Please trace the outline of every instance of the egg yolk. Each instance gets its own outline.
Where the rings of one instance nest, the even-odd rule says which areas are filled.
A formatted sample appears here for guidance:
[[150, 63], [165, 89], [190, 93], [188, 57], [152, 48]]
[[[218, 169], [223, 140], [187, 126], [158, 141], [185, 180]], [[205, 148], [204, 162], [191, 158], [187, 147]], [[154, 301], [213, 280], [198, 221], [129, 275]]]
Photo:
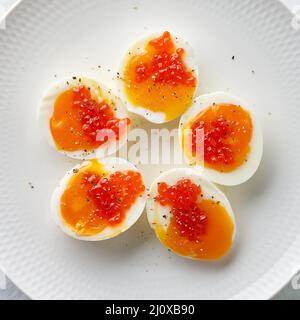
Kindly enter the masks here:
[[124, 70], [124, 75], [125, 91], [130, 104], [136, 107], [141, 107], [156, 112], [163, 112], [167, 121], [175, 119], [185, 112], [192, 103], [196, 88], [197, 80], [193, 70], [189, 70], [184, 61], [185, 52], [183, 48], [176, 48], [169, 32], [165, 32], [163, 35], [148, 42], [144, 48], [144, 52], [140, 54], [132, 55]]
[[124, 220], [128, 211], [135, 202], [137, 198], [143, 194], [145, 189], [142, 179], [141, 174], [135, 171], [125, 171], [115, 172], [109, 175], [98, 162], [94, 161], [92, 164], [75, 172], [61, 198], [60, 204], [61, 214], [64, 221], [76, 234], [83, 236], [91, 236], [99, 233], [107, 227], [114, 227], [120, 225]]
[[[50, 129], [57, 148], [66, 151], [79, 151], [83, 150], [87, 151], [95, 149], [107, 142], [112, 137], [119, 140], [121, 135], [125, 134], [130, 121], [128, 118], [124, 119], [119, 119], [114, 115], [113, 105], [109, 105], [106, 101], [99, 102], [91, 96], [90, 88], [83, 86], [79, 86], [66, 91], [57, 97], [54, 107], [53, 115], [50, 120]], [[99, 132], [103, 133], [102, 137], [98, 136]]]
[[[195, 157], [200, 144], [204, 146], [204, 157], [205, 167], [211, 168], [220, 172], [230, 172], [241, 166], [243, 163], [247, 162], [247, 157], [250, 151], [250, 144], [253, 132], [253, 126], [250, 114], [240, 106], [229, 104], [216, 104], [206, 109], [198, 115], [189, 123], [187, 127], [192, 130], [192, 155]], [[197, 130], [203, 130], [204, 135], [198, 135]]]
[[171, 219], [166, 231], [160, 224], [154, 224], [159, 238], [166, 247], [183, 256], [187, 256], [195, 259], [210, 260], [214, 260], [222, 257], [228, 252], [232, 244], [232, 240], [234, 228], [233, 222], [227, 211], [220, 203], [210, 199], [204, 199], [201, 193], [201, 187], [195, 184], [190, 179], [182, 179], [174, 185], [170, 186], [166, 183], [160, 183], [158, 186], [158, 196], [154, 200], [162, 206], [168, 206], [170, 209]]

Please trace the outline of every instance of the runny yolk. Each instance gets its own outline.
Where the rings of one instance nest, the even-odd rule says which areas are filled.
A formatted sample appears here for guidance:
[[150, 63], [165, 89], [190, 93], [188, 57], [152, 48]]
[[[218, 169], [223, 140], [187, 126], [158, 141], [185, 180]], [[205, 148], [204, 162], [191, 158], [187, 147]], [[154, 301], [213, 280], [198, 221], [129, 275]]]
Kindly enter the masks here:
[[175, 119], [185, 112], [192, 103], [197, 84], [197, 80], [193, 70], [189, 70], [184, 61], [185, 52], [183, 48], [176, 48], [176, 47], [169, 32], [164, 32], [163, 35], [148, 42], [144, 48], [144, 52], [140, 54], [132, 55], [124, 70], [124, 84], [127, 97], [131, 104], [136, 107], [141, 107], [156, 112], [163, 112], [167, 121]]
[[[113, 137], [119, 140], [121, 135], [125, 133], [130, 122], [130, 119], [118, 119], [115, 115], [113, 109], [114, 105], [109, 105], [106, 101], [100, 102], [96, 101], [92, 96], [89, 88], [83, 86], [79, 86], [66, 91], [57, 97], [54, 107], [54, 111], [50, 121], [50, 127], [52, 135], [56, 145], [59, 150], [70, 151], [92, 150], [99, 147]], [[102, 137], [98, 136], [100, 131], [103, 133]]]
[[143, 194], [145, 189], [140, 173], [134, 171], [130, 171], [115, 172], [109, 175], [98, 162], [93, 161], [91, 165], [83, 168], [74, 174], [62, 196], [60, 204], [61, 214], [64, 221], [76, 234], [83, 236], [90, 236], [99, 233], [107, 227], [114, 227], [120, 225], [124, 220], [128, 211], [135, 202], [137, 198]]
[[163, 244], [178, 254], [196, 259], [209, 260], [214, 260], [222, 257], [228, 252], [232, 244], [232, 239], [234, 227], [233, 222], [226, 209], [220, 203], [210, 199], [203, 199], [203, 195], [201, 195], [201, 187], [195, 184], [190, 179], [183, 179], [178, 181], [175, 185], [170, 186], [166, 183], [160, 183], [158, 186], [158, 195], [155, 200], [159, 205], [170, 207], [171, 219], [166, 231], [160, 224], [155, 224], [156, 231]]
[[[250, 151], [250, 144], [253, 132], [253, 126], [250, 114], [240, 106], [229, 104], [217, 104], [206, 109], [193, 119], [188, 126], [192, 131], [192, 153], [195, 158], [199, 145], [204, 146], [204, 161], [206, 167], [222, 172], [231, 172], [247, 161], [247, 157]], [[202, 134], [198, 135], [197, 130], [204, 130]]]

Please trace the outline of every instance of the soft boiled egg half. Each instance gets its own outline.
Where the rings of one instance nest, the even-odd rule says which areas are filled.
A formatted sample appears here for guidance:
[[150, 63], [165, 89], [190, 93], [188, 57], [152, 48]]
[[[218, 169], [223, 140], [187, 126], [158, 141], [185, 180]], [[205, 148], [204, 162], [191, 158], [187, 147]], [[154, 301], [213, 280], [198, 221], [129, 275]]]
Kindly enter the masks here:
[[84, 159], [101, 158], [114, 153], [127, 142], [127, 135], [130, 125], [130, 120], [127, 114], [126, 109], [120, 99], [113, 94], [111, 90], [94, 80], [74, 77], [72, 79], [61, 81], [49, 89], [42, 100], [39, 111], [39, 119], [40, 125], [46, 136], [50, 144], [58, 151], [63, 153], [72, 158], [79, 159]]
[[138, 219], [144, 210], [146, 202], [145, 185], [141, 174], [134, 165], [123, 159], [119, 158], [106, 158], [102, 160], [93, 160], [87, 161], [69, 171], [61, 181], [52, 196], [52, 214], [57, 225], [68, 235], [76, 239], [90, 241], [99, 241], [115, 237], [130, 228]]
[[198, 73], [193, 53], [189, 45], [179, 37], [167, 31], [162, 33], [153, 34], [138, 41], [128, 50], [122, 64], [120, 72], [118, 76], [119, 80], [120, 90], [122, 97], [127, 103], [128, 111], [138, 114], [142, 116], [152, 123], [163, 123], [171, 121], [181, 116], [191, 105], [196, 93], [198, 81]]
[[263, 141], [262, 132], [259, 124], [251, 111], [247, 107], [249, 106], [238, 98], [226, 93], [219, 92], [198, 97], [192, 106], [182, 117], [180, 121], [179, 132], [179, 140], [184, 153], [185, 159], [189, 165], [191, 165], [208, 180], [216, 183], [222, 185], [234, 186], [243, 183], [252, 177], [258, 169], [262, 158], [263, 150]]
[[197, 173], [192, 169], [186, 168], [172, 170], [164, 173], [156, 180], [152, 184], [147, 205], [148, 220], [162, 244], [178, 255], [197, 260], [216, 260], [221, 258], [226, 255], [232, 246], [234, 240], [236, 227], [234, 215], [229, 202], [224, 194], [215, 186], [211, 183], [205, 180]]

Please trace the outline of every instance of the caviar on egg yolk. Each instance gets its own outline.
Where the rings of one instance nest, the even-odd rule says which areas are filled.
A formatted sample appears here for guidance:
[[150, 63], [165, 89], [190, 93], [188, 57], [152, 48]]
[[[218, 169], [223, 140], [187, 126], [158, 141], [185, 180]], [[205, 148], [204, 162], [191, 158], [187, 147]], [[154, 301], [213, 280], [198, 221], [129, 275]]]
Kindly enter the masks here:
[[204, 148], [204, 163], [205, 167], [216, 170], [220, 172], [230, 172], [235, 170], [247, 161], [247, 157], [250, 151], [250, 145], [253, 133], [253, 126], [250, 114], [240, 106], [229, 104], [217, 104], [207, 108], [190, 121], [184, 129], [190, 129], [192, 134], [192, 156], [197, 158], [197, 151], [201, 144]]
[[126, 133], [127, 128], [130, 123], [130, 119], [118, 119], [115, 115], [113, 105], [109, 105], [106, 101], [98, 102], [98, 98], [92, 96], [91, 89], [82, 85], [68, 90], [59, 95], [56, 100], [53, 113], [50, 122], [51, 133], [57, 149], [71, 152], [84, 150], [88, 151], [96, 149], [108, 141], [110, 134], [104, 134], [104, 138], [99, 138], [98, 134], [100, 130], [112, 130], [114, 136], [118, 141], [121, 135]]
[[232, 220], [226, 209], [218, 202], [216, 202], [211, 199], [204, 199], [201, 193], [201, 187], [197, 185], [188, 179], [183, 179], [178, 181], [175, 185], [170, 186], [166, 183], [158, 183], [158, 194], [155, 200], [160, 206], [169, 206], [171, 217], [170, 222], [166, 231], [160, 224], [155, 224], [155, 229], [160, 240], [164, 245], [180, 255], [203, 260], [215, 260], [220, 258], [226, 254], [231, 247], [234, 229], [234, 225]]
[[127, 98], [133, 107], [141, 107], [154, 112], [161, 112], [165, 114], [165, 121], [173, 120], [181, 115], [191, 106], [196, 89], [197, 81], [193, 70], [191, 70], [184, 64], [185, 49], [176, 47], [169, 32], [165, 32], [163, 35], [148, 42], [145, 47], [143, 53], [134, 55], [132, 54], [124, 69], [124, 86]]
[[137, 198], [143, 194], [145, 190], [141, 175], [139, 172], [129, 170], [116, 172], [109, 174], [104, 169], [97, 161], [93, 161], [87, 166], [82, 168], [72, 176], [65, 191], [61, 197], [60, 202], [61, 215], [66, 225], [72, 229], [77, 234], [83, 236], [90, 236], [98, 234], [107, 227], [114, 227], [120, 225], [125, 220], [127, 212], [135, 202]]

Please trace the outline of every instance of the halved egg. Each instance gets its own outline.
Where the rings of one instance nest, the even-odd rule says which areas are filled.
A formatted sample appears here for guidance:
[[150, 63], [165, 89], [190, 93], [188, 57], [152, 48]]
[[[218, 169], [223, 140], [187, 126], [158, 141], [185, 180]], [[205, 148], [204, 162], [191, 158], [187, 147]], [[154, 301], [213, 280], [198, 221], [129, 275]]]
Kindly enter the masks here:
[[75, 77], [71, 79], [62, 81], [54, 85], [46, 94], [42, 100], [39, 111], [39, 122], [50, 144], [58, 151], [63, 153], [72, 158], [79, 159], [84, 159], [101, 158], [114, 153], [127, 142], [127, 135], [130, 125], [130, 120], [123, 104], [119, 98], [103, 85], [94, 80]]
[[87, 161], [69, 171], [61, 181], [52, 196], [52, 213], [55, 221], [60, 228], [68, 235], [77, 239], [89, 241], [99, 241], [115, 237], [130, 228], [138, 219], [141, 215], [145, 207], [146, 202], [145, 185], [141, 174], [134, 165], [123, 159], [119, 158], [107, 158], [100, 160], [93, 160]]
[[261, 161], [263, 152], [263, 139], [260, 126], [253, 113], [246, 109], [247, 105], [238, 98], [226, 93], [219, 92], [198, 97], [192, 106], [182, 117], [180, 121], [179, 132], [179, 138], [187, 163], [203, 174], [207, 180], [223, 185], [231, 186], [240, 184], [251, 178], [257, 170]]
[[226, 255], [232, 246], [235, 236], [235, 231], [236, 227], [234, 215], [229, 202], [224, 194], [215, 186], [211, 183], [205, 180], [197, 173], [193, 169], [185, 168], [171, 170], [164, 173], [157, 179], [152, 184], [147, 205], [148, 220], [162, 244], [178, 255], [197, 260], [216, 260], [221, 258]]
[[174, 120], [182, 115], [191, 105], [196, 93], [198, 81], [198, 73], [193, 53], [189, 45], [179, 37], [167, 31], [162, 33], [150, 35], [135, 43], [127, 52], [122, 64], [118, 78], [120, 79], [119, 83], [122, 96], [127, 103], [128, 111], [141, 115], [149, 121], [155, 123], [163, 123]]

